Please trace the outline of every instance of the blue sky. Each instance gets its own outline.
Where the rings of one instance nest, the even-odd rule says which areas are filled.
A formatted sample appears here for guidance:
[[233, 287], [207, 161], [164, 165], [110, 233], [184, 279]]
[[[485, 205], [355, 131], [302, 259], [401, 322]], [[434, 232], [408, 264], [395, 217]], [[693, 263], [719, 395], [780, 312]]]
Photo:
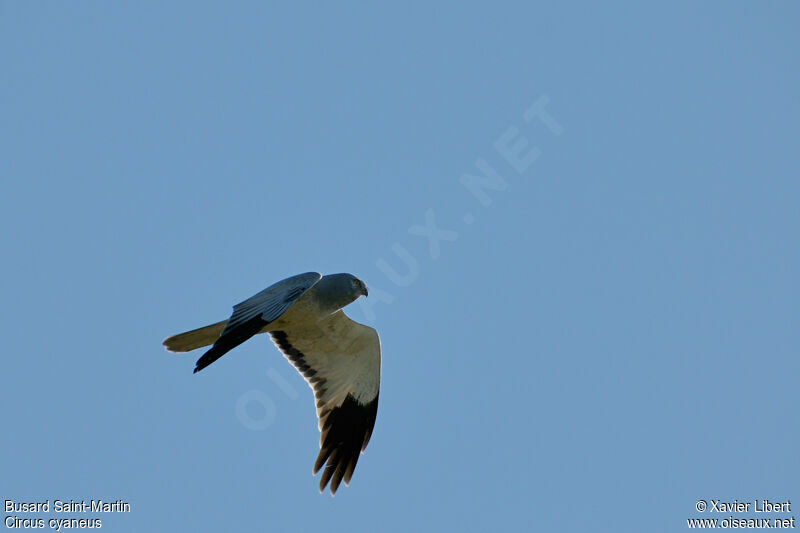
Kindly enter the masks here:
[[[0, 217], [4, 362], [0, 497], [17, 501], [121, 499], [131, 503], [131, 513], [99, 516], [109, 531], [410, 531], [414, 530], [681, 531], [689, 517], [728, 517], [695, 511], [698, 499], [800, 501], [798, 446], [798, 341], [800, 48], [796, 31], [800, 9], [793, 3], [683, 2], [658, 7], [627, 3], [505, 3], [491, 7], [460, 3], [385, 5], [349, 3], [324, 8], [310, 3], [4, 2], [0, 2]], [[383, 380], [376, 429], [349, 488], [321, 496], [310, 470], [319, 447], [311, 390], [264, 337], [247, 342], [198, 375], [191, 374], [198, 353], [172, 356], [160, 347], [165, 336], [227, 318], [232, 305], [288, 275], [308, 271], [355, 273], [370, 286], [371, 297], [346, 311], [379, 330], [383, 349]], [[494, 177], [476, 190], [466, 187], [482, 169]], [[547, 114], [525, 114], [536, 103]]]

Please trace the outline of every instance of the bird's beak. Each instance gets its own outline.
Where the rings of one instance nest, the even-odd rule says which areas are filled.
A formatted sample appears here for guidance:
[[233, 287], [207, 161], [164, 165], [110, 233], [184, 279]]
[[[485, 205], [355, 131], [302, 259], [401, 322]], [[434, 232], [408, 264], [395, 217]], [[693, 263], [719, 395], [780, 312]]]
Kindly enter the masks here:
[[363, 295], [366, 297], [368, 297], [368, 289], [366, 285], [362, 281], [363, 291]]

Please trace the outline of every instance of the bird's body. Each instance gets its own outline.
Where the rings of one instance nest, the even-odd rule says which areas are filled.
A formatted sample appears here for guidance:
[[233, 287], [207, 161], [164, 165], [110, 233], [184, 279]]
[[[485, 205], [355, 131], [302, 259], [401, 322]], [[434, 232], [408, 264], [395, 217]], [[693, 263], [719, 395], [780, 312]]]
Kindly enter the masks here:
[[367, 446], [376, 419], [380, 378], [380, 341], [375, 329], [350, 320], [341, 309], [362, 295], [367, 295], [366, 285], [350, 274], [336, 274], [323, 277], [316, 273], [307, 273], [291, 277], [273, 285], [235, 306], [232, 316], [227, 320], [167, 338], [163, 344], [171, 352], [184, 352], [214, 344], [197, 362], [195, 373], [201, 370], [235, 347], [259, 333], [268, 333], [276, 346], [304, 377], [314, 392], [321, 436], [319, 453], [313, 472], [325, 466], [320, 482], [320, 492], [330, 482], [331, 494], [335, 493], [341, 481], [349, 483], [359, 455]]

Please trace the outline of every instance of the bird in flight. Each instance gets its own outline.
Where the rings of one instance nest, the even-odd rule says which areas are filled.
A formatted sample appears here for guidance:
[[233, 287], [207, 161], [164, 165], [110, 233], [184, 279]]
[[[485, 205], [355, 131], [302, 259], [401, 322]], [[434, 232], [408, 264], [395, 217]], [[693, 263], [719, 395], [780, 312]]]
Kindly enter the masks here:
[[310, 272], [290, 277], [275, 284], [234, 306], [232, 315], [228, 320], [169, 337], [162, 342], [169, 352], [185, 352], [212, 345], [196, 362], [195, 373], [203, 369], [240, 344], [259, 333], [269, 333], [274, 344], [299, 372], [314, 392], [320, 437], [320, 451], [313, 468], [314, 475], [324, 466], [319, 486], [322, 493], [330, 481], [330, 491], [333, 496], [342, 481], [348, 486], [360, 454], [364, 451], [370, 439], [377, 415], [381, 364], [379, 336], [373, 328], [353, 321], [341, 309], [368, 292], [366, 285], [353, 275], [344, 273], [322, 276], [318, 273]]

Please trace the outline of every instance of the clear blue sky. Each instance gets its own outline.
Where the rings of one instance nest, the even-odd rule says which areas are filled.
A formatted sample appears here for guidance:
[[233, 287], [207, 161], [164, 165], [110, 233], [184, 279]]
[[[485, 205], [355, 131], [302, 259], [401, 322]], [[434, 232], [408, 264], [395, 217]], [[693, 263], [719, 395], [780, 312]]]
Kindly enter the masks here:
[[[3, 346], [0, 498], [20, 501], [124, 499], [132, 512], [101, 517], [108, 531], [582, 531], [683, 531], [698, 499], [800, 501], [798, 445], [800, 140], [800, 8], [792, 2], [684, 2], [657, 7], [628, 3], [507, 3], [489, 8], [450, 2], [389, 7], [364, 3], [271, 5], [263, 2], [0, 2], [0, 138]], [[229, 317], [230, 306], [288, 275], [308, 271], [355, 273], [370, 286], [369, 307], [354, 303], [347, 313], [378, 328], [383, 344], [383, 380], [376, 431], [349, 488], [320, 496], [311, 469], [319, 445], [311, 391], [265, 337], [253, 339], [196, 376], [191, 373], [198, 354], [168, 355], [160, 345], [165, 336]], [[475, 189], [481, 166], [498, 174]], [[425, 223], [431, 214], [438, 239], [429, 240]]]

